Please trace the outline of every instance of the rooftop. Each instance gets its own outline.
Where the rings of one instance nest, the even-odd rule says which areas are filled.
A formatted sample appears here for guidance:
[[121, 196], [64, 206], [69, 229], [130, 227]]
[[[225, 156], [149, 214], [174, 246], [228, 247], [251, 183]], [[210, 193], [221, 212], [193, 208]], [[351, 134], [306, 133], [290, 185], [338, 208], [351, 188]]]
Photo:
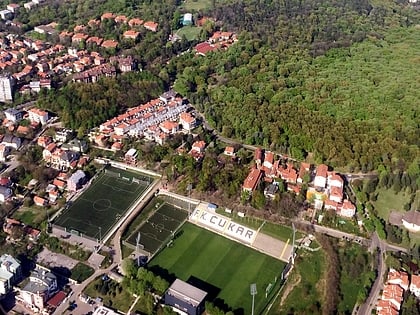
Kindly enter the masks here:
[[167, 294], [174, 296], [179, 299], [189, 303], [194, 306], [198, 306], [205, 298], [208, 293], [187, 283], [177, 278], [168, 290]]

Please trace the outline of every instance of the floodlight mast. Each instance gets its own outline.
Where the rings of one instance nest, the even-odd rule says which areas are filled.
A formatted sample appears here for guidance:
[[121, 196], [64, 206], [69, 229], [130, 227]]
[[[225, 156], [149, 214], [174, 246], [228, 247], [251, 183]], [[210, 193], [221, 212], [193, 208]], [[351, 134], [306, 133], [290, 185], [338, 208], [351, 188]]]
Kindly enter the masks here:
[[255, 296], [257, 293], [257, 291], [256, 284], [254, 283], [250, 285], [250, 293], [252, 297], [252, 313], [250, 314], [254, 315], [254, 302]]
[[137, 262], [137, 266], [141, 265], [140, 264], [140, 261], [139, 248], [141, 235], [139, 231], [136, 239], [136, 246]]

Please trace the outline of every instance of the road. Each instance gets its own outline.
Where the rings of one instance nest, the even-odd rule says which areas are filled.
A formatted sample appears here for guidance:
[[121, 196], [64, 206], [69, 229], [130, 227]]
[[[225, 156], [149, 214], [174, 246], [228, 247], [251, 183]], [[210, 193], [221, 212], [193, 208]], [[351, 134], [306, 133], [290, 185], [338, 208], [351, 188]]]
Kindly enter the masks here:
[[[122, 258], [121, 241], [121, 237], [124, 231], [132, 221], [139, 213], [152, 196], [156, 193], [160, 186], [160, 180], [156, 180], [153, 184], [153, 188], [146, 194], [138, 204], [136, 208], [118, 229], [115, 234], [113, 238], [113, 247], [115, 253], [113, 257], [113, 262], [108, 268], [104, 269], [97, 269], [94, 274], [80, 284], [72, 285], [73, 294], [71, 299], [78, 300], [79, 296], [90, 282], [91, 282], [96, 278], [101, 275], [109, 272], [116, 267], [121, 266]], [[58, 315], [65, 314], [68, 303], [62, 303], [55, 311], [53, 314]], [[76, 310], [71, 311], [71, 314], [75, 315], [84, 314], [85, 312], [78, 308], [74, 309]], [[83, 303], [78, 301], [77, 303], [79, 304]]]
[[384, 259], [384, 257], [386, 250], [386, 244], [381, 240], [379, 238], [375, 231], [371, 238], [372, 242], [372, 248], [378, 249], [376, 254], [377, 262], [377, 277], [372, 287], [369, 295], [364, 304], [359, 307], [356, 314], [362, 315], [371, 314], [374, 307], [375, 307], [378, 296], [380, 291], [383, 287], [383, 283], [384, 275], [387, 270]]

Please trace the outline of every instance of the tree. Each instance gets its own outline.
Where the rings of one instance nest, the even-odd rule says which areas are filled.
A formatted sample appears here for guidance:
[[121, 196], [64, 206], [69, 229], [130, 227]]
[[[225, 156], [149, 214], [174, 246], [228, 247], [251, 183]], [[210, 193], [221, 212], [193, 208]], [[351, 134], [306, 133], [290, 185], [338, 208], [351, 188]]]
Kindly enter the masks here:
[[122, 263], [123, 271], [124, 271], [124, 275], [129, 278], [135, 278], [137, 275], [137, 268], [134, 261], [130, 258], [125, 258]]

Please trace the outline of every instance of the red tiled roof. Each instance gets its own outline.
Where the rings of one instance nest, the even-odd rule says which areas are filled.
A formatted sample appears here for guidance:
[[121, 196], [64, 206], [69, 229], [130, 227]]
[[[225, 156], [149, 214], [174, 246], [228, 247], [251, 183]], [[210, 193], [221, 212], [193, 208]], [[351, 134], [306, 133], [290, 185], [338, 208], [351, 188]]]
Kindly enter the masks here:
[[52, 297], [47, 303], [52, 306], [54, 307], [58, 307], [64, 300], [66, 297], [67, 296], [65, 292], [61, 291], [60, 291]]
[[255, 189], [257, 185], [261, 178], [262, 174], [261, 170], [257, 169], [252, 169], [251, 171], [245, 180], [243, 186], [244, 189], [253, 190]]
[[321, 164], [317, 167], [316, 172], [316, 176], [327, 177], [328, 167], [328, 166], [324, 164]]

